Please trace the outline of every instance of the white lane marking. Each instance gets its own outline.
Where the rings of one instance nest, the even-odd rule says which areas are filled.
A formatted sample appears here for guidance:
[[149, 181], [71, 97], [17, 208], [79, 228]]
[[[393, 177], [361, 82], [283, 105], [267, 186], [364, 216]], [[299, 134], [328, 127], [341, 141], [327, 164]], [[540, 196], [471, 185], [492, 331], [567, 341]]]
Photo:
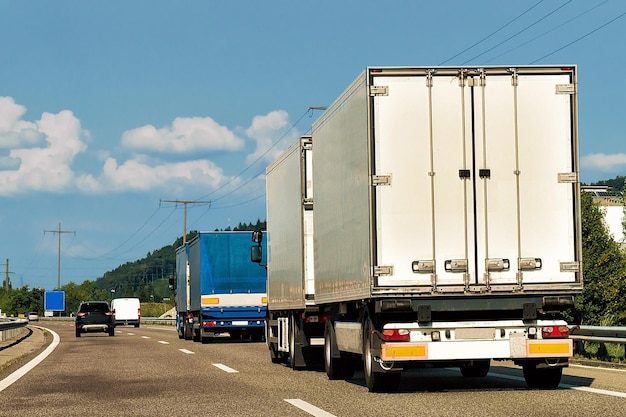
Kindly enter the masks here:
[[299, 399], [285, 399], [285, 401], [298, 408], [316, 417], [336, 417], [336, 416], [321, 409], [311, 404]]
[[592, 369], [600, 371], [621, 372], [623, 373], [626, 372], [626, 369], [611, 368], [595, 366], [582, 365], [576, 364], [572, 364], [570, 363], [569, 367], [575, 368]]
[[133, 333], [129, 332], [126, 334], [131, 335], [136, 335]]
[[189, 354], [193, 354], [195, 353], [186, 349], [179, 349], [179, 351], [183, 352], [181, 353]]
[[41, 329], [45, 329], [53, 335], [53, 340], [51, 344], [41, 353], [36, 357], [16, 371], [11, 374], [0, 382], [0, 391], [2, 391], [8, 387], [19, 379], [31, 370], [41, 362], [49, 355], [51, 354], [58, 345], [60, 341], [60, 338], [57, 333], [47, 328], [39, 328]]
[[146, 336], [141, 336], [141, 338], [146, 339], [150, 339], [150, 337]]
[[167, 345], [170, 343], [166, 341], [159, 341], [157, 342], [165, 345]]
[[[563, 389], [568, 389], [587, 392], [596, 394], [600, 394], [612, 396], [617, 397], [626, 398], [626, 393], [621, 392], [598, 389], [590, 387], [586, 387], [567, 384], [562, 383], [558, 386]], [[490, 373], [487, 375], [492, 376], [499, 378], [525, 382], [525, 378], [511, 375], [494, 373]]]
[[228, 373], [237, 373], [240, 372], [236, 370], [225, 365], [219, 363], [215, 363], [212, 365]]

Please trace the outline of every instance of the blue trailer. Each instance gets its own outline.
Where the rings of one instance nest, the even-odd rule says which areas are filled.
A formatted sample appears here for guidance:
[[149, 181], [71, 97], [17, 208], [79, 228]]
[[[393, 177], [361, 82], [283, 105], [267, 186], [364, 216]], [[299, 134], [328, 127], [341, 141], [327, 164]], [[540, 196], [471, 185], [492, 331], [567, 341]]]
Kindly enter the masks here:
[[208, 342], [214, 336], [228, 333], [232, 339], [250, 338], [262, 341], [267, 308], [266, 271], [249, 261], [249, 232], [201, 232], [188, 243], [178, 248], [176, 254], [176, 290], [177, 326], [179, 337], [196, 341]]

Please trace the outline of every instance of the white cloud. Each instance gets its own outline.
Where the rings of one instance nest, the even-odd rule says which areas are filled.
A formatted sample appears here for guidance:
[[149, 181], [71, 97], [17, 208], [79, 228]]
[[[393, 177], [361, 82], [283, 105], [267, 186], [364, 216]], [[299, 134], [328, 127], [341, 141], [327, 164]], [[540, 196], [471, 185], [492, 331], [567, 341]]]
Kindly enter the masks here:
[[149, 125], [130, 130], [123, 133], [121, 142], [122, 146], [132, 149], [147, 151], [181, 153], [189, 153], [201, 151], [216, 151], [220, 150], [235, 151], [242, 149], [245, 142], [227, 128], [218, 124], [209, 117], [201, 118], [197, 117], [189, 118], [180, 117], [175, 119], [171, 126], [159, 129]]
[[613, 154], [596, 153], [587, 155], [581, 158], [581, 167], [606, 172], [610, 172], [621, 168], [626, 167], [626, 154], [623, 153]]
[[0, 149], [5, 148], [28, 147], [43, 143], [43, 137], [34, 123], [20, 120], [26, 111], [24, 106], [16, 104], [13, 98], [9, 97], [0, 97]]
[[[15, 105], [11, 99], [2, 101], [9, 110], [10, 115], [2, 118], [2, 129], [15, 133], [10, 144], [18, 147], [9, 151], [9, 156], [4, 158], [4, 168], [10, 168], [0, 172], [0, 193], [6, 195], [34, 191], [60, 191], [74, 184], [74, 176], [71, 165], [75, 157], [87, 148], [82, 138], [89, 134], [81, 128], [80, 122], [71, 111], [64, 110], [57, 114], [44, 113], [39, 121], [31, 123], [18, 120], [23, 113], [22, 106]], [[43, 140], [42, 146], [31, 146], [36, 142], [31, 139], [36, 136], [41, 136]]]
[[81, 190], [95, 193], [109, 191], [144, 191], [159, 188], [182, 189], [184, 185], [199, 185], [214, 189], [227, 180], [220, 168], [212, 162], [207, 160], [196, 160], [174, 163], [151, 163], [145, 158], [140, 156], [120, 164], [113, 158], [109, 158], [105, 161], [102, 174], [97, 178], [90, 175], [84, 176], [78, 179], [77, 184]]
[[[197, 153], [218, 151], [237, 152], [229, 159], [230, 163], [240, 155], [242, 159], [246, 136], [255, 142], [256, 150], [246, 158], [249, 164], [258, 160], [272, 161], [298, 137], [297, 131], [289, 131], [288, 114], [284, 111], [275, 111], [263, 116], [256, 116], [248, 129], [239, 129], [240, 137], [226, 127], [220, 125], [210, 118], [176, 118], [171, 125], [160, 129], [148, 125], [124, 132], [118, 149], [95, 150], [91, 153], [100, 162], [88, 170], [83, 172], [75, 172], [74, 164], [78, 156], [86, 151], [90, 133], [82, 128], [80, 122], [69, 109], [56, 114], [44, 113], [38, 121], [32, 122], [22, 120], [27, 108], [17, 104], [11, 97], [0, 97], [0, 195], [21, 194], [34, 191], [57, 192], [77, 190], [87, 193], [99, 194], [109, 192], [146, 191], [156, 189], [166, 189], [172, 192], [198, 186], [209, 191], [214, 190], [227, 183], [236, 189], [245, 179], [226, 175], [216, 161], [198, 158]], [[194, 153], [194, 160], [182, 160], [181, 155]], [[119, 154], [120, 150], [138, 152], [133, 155]], [[236, 176], [238, 167], [232, 166]]]
[[255, 116], [251, 126], [245, 130], [246, 135], [254, 140], [257, 144], [255, 151], [246, 158], [246, 163], [251, 163], [261, 158], [268, 162], [272, 162], [287, 148], [297, 139], [298, 135], [297, 131], [285, 132], [288, 126], [288, 113], [282, 110], [270, 112], [270, 113], [264, 116]]

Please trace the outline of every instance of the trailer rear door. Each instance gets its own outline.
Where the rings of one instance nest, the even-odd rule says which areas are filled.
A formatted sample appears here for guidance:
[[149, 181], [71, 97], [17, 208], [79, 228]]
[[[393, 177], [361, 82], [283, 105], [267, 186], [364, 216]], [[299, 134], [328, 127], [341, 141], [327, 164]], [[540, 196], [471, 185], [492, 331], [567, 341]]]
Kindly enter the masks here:
[[580, 257], [576, 243], [577, 153], [573, 70], [523, 68], [519, 70], [493, 69], [471, 71], [446, 69], [434, 71], [424, 69], [396, 74], [391, 71], [371, 75], [371, 112], [373, 123], [371, 137], [374, 172], [375, 261], [374, 274], [378, 276], [376, 286], [460, 286], [464, 287], [502, 285], [513, 287], [549, 283], [574, 283], [577, 279]]

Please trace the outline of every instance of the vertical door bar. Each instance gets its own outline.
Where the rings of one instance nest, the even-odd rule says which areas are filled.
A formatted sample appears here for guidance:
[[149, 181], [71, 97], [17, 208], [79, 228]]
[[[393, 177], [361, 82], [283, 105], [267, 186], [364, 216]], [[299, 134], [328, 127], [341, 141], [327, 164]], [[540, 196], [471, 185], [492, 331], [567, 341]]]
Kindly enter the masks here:
[[[459, 85], [461, 89], [461, 115], [462, 137], [462, 149], [463, 161], [462, 168], [465, 172], [468, 169], [467, 158], [466, 114], [465, 93], [467, 70], [461, 69], [459, 73]], [[467, 185], [470, 178], [462, 177], [463, 185], [464, 228], [464, 256], [466, 268], [469, 268], [469, 255], [468, 216], [468, 206]], [[468, 269], [466, 269], [463, 275], [463, 279], [465, 291], [469, 291], [470, 277]]]
[[516, 198], [517, 244], [517, 248], [518, 270], [516, 275], [518, 287], [522, 288], [523, 276], [520, 266], [521, 252], [521, 201], [520, 178], [521, 174], [520, 167], [519, 140], [518, 109], [518, 86], [519, 82], [517, 69], [511, 69], [512, 75], [513, 97], [514, 124], [515, 162], [516, 166], [514, 171], [516, 184]]
[[[488, 183], [489, 176], [484, 177], [481, 177], [483, 186], [483, 201], [484, 229], [485, 227], [484, 238], [485, 264], [484, 283], [487, 289], [490, 289], [490, 273], [488, 264], [489, 256], [489, 227], [488, 204]], [[481, 169], [488, 170], [487, 161], [487, 140], [486, 117], [486, 74], [484, 69], [481, 69], [479, 79], [480, 80], [481, 102], [482, 143], [482, 150], [483, 154], [481, 163], [482, 165]]]
[[429, 134], [429, 151], [430, 155], [429, 164], [430, 187], [431, 207], [431, 228], [432, 250], [433, 270], [431, 274], [431, 281], [434, 293], [437, 289], [436, 255], [435, 207], [434, 160], [434, 145], [433, 122], [433, 101], [432, 97], [433, 79], [434, 70], [426, 70], [426, 83], [428, 90]]

